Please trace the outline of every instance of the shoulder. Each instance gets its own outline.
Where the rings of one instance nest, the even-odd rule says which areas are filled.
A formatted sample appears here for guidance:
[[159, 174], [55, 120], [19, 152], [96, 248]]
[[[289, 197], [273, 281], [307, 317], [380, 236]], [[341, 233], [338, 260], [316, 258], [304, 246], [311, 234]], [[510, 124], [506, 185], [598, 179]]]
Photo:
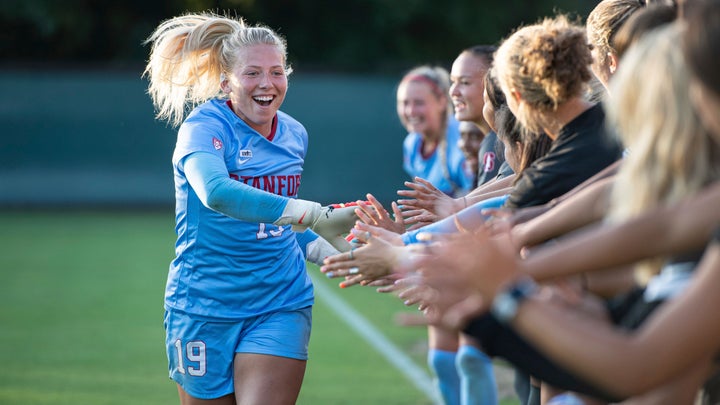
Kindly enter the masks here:
[[412, 132], [414, 133], [408, 133], [404, 139], [403, 143], [404, 147], [409, 148], [411, 148], [418, 144], [421, 140], [421, 136], [417, 133]]
[[225, 127], [231, 126], [231, 116], [232, 112], [223, 100], [215, 99], [199, 105], [193, 109], [180, 127], [180, 133], [191, 132], [197, 131], [200, 128], [211, 129], [221, 129]]
[[226, 104], [219, 100], [211, 100], [196, 107], [188, 116], [179, 129], [172, 161], [178, 161], [188, 154], [197, 151], [205, 151], [216, 154], [223, 154], [228, 148], [232, 149], [234, 141], [233, 122], [229, 114], [233, 114], [228, 107], [226, 113], [221, 107]]
[[186, 119], [185, 122], [212, 120], [229, 121], [232, 115], [234, 115], [226, 103], [226, 100], [218, 99], [212, 99], [196, 106], [191, 112]]
[[306, 127], [297, 120], [288, 114], [278, 110], [277, 112], [278, 126], [282, 126], [283, 129], [294, 132], [307, 134]]

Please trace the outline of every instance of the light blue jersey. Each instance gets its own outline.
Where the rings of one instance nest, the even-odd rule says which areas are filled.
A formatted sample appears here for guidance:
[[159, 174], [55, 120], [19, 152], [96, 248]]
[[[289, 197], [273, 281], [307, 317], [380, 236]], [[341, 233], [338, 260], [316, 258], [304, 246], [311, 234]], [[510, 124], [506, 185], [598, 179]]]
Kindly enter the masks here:
[[448, 120], [448, 127], [446, 133], [446, 141], [443, 146], [437, 148], [431, 155], [426, 157], [422, 155], [422, 136], [417, 133], [411, 133], [406, 136], [403, 145], [403, 167], [411, 178], [420, 177], [428, 181], [444, 193], [451, 196], [461, 196], [467, 194], [473, 187], [473, 174], [467, 173], [464, 167], [465, 156], [457, 145], [460, 137], [458, 120], [451, 116]]
[[308, 139], [306, 130], [299, 122], [279, 111], [273, 123], [273, 134], [267, 140], [235, 115], [225, 100], [211, 100], [195, 108], [180, 128], [173, 158], [176, 200], [176, 258], [171, 262], [165, 297], [165, 307], [197, 317], [213, 319], [242, 319], [277, 311], [298, 309], [313, 305], [313, 291], [311, 281], [306, 272], [304, 256], [289, 225], [280, 227], [269, 223], [246, 222], [229, 217], [205, 207], [189, 184], [183, 172], [183, 159], [193, 152], [209, 152], [222, 158], [227, 166], [230, 178], [274, 194], [293, 198], [297, 197]]

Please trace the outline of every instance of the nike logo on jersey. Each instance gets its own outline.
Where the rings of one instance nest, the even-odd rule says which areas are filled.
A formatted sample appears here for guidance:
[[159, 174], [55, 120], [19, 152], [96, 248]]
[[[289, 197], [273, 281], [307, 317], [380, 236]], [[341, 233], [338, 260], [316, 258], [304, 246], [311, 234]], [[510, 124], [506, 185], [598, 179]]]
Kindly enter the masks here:
[[243, 164], [245, 163], [253, 157], [253, 154], [251, 150], [241, 150], [239, 153], [238, 164]]

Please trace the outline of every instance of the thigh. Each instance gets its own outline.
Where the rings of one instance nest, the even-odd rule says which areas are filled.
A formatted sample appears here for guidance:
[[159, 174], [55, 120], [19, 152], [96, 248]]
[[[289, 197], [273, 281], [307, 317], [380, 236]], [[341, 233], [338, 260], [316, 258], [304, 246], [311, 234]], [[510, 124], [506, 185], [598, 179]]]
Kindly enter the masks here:
[[237, 405], [259, 405], [266, 404], [289, 405], [295, 404], [301, 387], [307, 361], [270, 355], [247, 353], [236, 353], [235, 358], [234, 372], [235, 376], [235, 397]]
[[167, 311], [165, 317], [166, 339], [166, 347], [169, 366], [169, 377], [178, 384], [181, 398], [212, 399], [223, 397], [233, 393], [233, 365], [237, 342], [242, 330], [243, 322], [213, 322], [193, 319], [185, 314], [173, 311]]
[[248, 329], [236, 349], [234, 365], [234, 381], [235, 397], [238, 405], [271, 404], [294, 404], [298, 396], [305, 372], [311, 325], [311, 307], [298, 310], [273, 313], [258, 317]]
[[449, 330], [431, 325], [428, 328], [428, 344], [429, 348], [434, 349], [453, 352], [457, 352], [459, 345], [459, 333], [454, 330]]
[[307, 307], [301, 309], [271, 313], [254, 318], [249, 323], [235, 349], [235, 353], [242, 353], [259, 354], [291, 358], [298, 360], [307, 360], [309, 342], [312, 320], [312, 307]]

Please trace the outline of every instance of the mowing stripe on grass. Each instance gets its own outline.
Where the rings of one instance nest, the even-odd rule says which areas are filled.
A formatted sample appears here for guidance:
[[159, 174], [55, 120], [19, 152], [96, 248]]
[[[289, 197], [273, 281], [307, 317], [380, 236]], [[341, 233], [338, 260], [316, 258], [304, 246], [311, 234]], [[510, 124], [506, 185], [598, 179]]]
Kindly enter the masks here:
[[[314, 285], [317, 296], [328, 304], [331, 310], [344, 322], [354, 330], [379, 352], [419, 390], [436, 403], [439, 403], [433, 388], [434, 384], [429, 376], [395, 345], [389, 340], [363, 316], [355, 310], [338, 295], [325, 285], [316, 281]], [[311, 279], [316, 277], [311, 274]]]

